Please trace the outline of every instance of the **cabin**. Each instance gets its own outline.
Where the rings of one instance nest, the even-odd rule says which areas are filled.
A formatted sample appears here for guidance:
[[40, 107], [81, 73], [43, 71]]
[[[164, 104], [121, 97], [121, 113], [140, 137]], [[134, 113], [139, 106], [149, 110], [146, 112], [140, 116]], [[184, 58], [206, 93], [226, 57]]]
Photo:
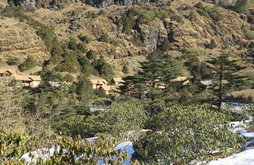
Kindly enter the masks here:
[[104, 90], [107, 95], [111, 93], [111, 87], [109, 86], [102, 86], [101, 88]]
[[166, 89], [166, 85], [167, 87], [166, 83], [161, 82], [157, 82], [155, 85], [155, 88], [160, 89]]
[[0, 68], [0, 83], [6, 84], [7, 85], [12, 81], [13, 77], [17, 74], [17, 70], [15, 68], [11, 68], [7, 67], [5, 68]]
[[39, 86], [41, 81], [41, 77], [40, 76], [28, 75], [18, 75], [14, 77], [14, 81], [16, 85], [16, 86], [21, 87], [31, 88], [35, 88]]
[[190, 83], [189, 78], [190, 77], [182, 76], [178, 76], [180, 77], [176, 77], [176, 78], [169, 81], [172, 83], [181, 83], [182, 85], [186, 85]]
[[91, 78], [89, 79], [92, 84], [93, 88], [93, 89], [97, 89], [105, 86], [108, 86], [108, 83], [105, 79], [101, 78]]
[[116, 78], [113, 78], [111, 81], [112, 83], [116, 88], [124, 85], [125, 81], [120, 77]]

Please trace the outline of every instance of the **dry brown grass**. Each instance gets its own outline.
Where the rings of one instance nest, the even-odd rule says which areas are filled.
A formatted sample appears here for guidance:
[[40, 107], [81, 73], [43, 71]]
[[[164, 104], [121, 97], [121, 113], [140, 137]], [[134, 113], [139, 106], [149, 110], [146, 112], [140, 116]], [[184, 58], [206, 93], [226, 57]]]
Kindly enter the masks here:
[[248, 101], [246, 100], [251, 101], [253, 102], [254, 100], [254, 89], [244, 89], [244, 90], [232, 92], [233, 97], [235, 98], [239, 98]]

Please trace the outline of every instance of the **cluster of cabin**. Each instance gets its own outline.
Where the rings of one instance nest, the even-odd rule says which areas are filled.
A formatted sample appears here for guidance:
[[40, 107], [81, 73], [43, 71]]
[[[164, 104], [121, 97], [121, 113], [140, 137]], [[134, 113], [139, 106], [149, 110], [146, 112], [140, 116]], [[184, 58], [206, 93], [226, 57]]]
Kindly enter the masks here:
[[6, 85], [12, 85], [18, 87], [31, 88], [35, 88], [39, 86], [41, 81], [41, 77], [36, 75], [28, 75], [20, 73], [19, 73], [17, 68], [11, 67], [3, 67], [1, 68], [0, 69], [0, 83]]
[[[92, 77], [94, 78], [90, 78], [90, 82], [92, 83], [93, 89], [97, 89], [102, 88], [105, 92], [108, 96], [108, 94], [115, 95], [120, 92], [120, 87], [124, 85], [124, 80], [122, 80], [122, 78], [118, 77], [120, 78], [112, 78], [111, 82], [110, 83], [104, 79], [102, 78], [96, 77]], [[112, 85], [109, 85], [110, 84]]]

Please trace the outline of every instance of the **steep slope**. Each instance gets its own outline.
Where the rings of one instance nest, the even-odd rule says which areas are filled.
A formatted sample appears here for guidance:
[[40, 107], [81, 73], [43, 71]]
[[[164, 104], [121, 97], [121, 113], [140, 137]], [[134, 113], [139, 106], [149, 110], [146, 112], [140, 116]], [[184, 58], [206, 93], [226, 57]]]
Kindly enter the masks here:
[[[162, 18], [154, 17], [152, 21], [137, 24], [132, 28], [130, 33], [123, 32], [124, 25], [118, 23], [121, 18], [129, 11], [129, 8], [114, 6], [102, 9], [95, 8], [80, 4], [71, 5], [62, 10], [54, 11], [46, 9], [39, 9], [32, 16], [39, 21], [47, 24], [53, 27], [56, 33], [61, 40], [66, 41], [71, 37], [76, 37], [81, 34], [89, 37], [93, 40], [88, 45], [88, 49], [95, 50], [101, 55], [108, 57], [110, 59], [114, 59], [140, 55], [145, 56], [160, 46], [166, 40], [170, 41], [168, 49], [169, 54], [173, 52], [185, 53], [186, 49], [199, 47], [206, 49], [207, 54], [217, 54], [220, 49], [226, 45], [235, 54], [246, 54], [247, 50], [242, 47], [248, 48], [252, 41], [251, 39], [247, 39], [242, 27], [251, 25], [245, 20], [241, 19], [241, 15], [229, 10], [222, 8], [215, 7], [215, 5], [208, 3], [203, 3], [203, 6], [198, 6], [198, 0], [193, 0], [180, 3], [176, 0], [169, 6], [165, 6], [161, 9], [168, 15]], [[212, 39], [216, 44], [216, 48], [212, 49], [208, 49]], [[159, 7], [149, 7], [148, 14], [160, 8]], [[103, 34], [107, 36], [109, 41], [105, 42], [100, 40]], [[133, 8], [139, 11], [147, 8], [145, 7], [136, 7]]]
[[37, 35], [34, 29], [32, 28], [28, 25], [17, 20], [13, 18], [1, 17], [0, 22], [1, 29], [0, 32], [0, 59], [2, 63], [7, 61], [9, 60], [18, 59], [19, 63], [23, 61], [29, 55], [33, 57], [41, 63], [50, 56], [47, 52], [46, 54], [46, 48], [43, 41]]

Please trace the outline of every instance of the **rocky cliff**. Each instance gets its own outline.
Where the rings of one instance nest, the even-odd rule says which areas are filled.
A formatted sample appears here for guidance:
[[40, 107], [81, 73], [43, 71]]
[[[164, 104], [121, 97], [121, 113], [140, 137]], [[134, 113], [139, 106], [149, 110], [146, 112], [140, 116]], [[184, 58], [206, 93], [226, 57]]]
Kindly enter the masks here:
[[50, 56], [49, 55], [46, 51], [46, 48], [43, 41], [37, 35], [34, 29], [30, 27], [30, 26], [15, 19], [14, 18], [0, 17], [0, 50], [0, 61], [1, 63], [5, 62], [9, 60], [18, 60], [17, 62], [19, 63], [26, 59], [28, 55], [33, 56], [37, 61], [41, 63], [46, 59]]

